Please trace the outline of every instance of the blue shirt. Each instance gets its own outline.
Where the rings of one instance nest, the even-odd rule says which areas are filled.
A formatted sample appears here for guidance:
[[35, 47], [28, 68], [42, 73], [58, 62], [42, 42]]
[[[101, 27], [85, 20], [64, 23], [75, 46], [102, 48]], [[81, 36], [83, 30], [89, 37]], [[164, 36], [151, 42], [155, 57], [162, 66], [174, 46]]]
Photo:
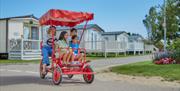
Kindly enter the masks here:
[[70, 43], [70, 47], [74, 50], [75, 55], [79, 54], [78, 53], [79, 44], [78, 43], [74, 44], [75, 43]]

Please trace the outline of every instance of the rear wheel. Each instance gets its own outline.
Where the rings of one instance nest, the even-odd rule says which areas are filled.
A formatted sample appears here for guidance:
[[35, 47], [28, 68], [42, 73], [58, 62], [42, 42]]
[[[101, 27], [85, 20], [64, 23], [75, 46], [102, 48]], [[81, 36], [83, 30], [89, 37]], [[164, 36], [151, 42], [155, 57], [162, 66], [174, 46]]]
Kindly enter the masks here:
[[60, 67], [58, 66], [54, 68], [52, 75], [53, 82], [55, 85], [59, 85], [61, 83], [62, 79], [62, 72]]
[[70, 80], [74, 75], [72, 74], [68, 74], [70, 75], [67, 75]]
[[[93, 82], [94, 80], [94, 74], [84, 74], [83, 77], [86, 83], [90, 83], [89, 84]], [[90, 66], [86, 66], [84, 69], [84, 72], [93, 72], [92, 68]]]
[[39, 72], [40, 74], [40, 78], [43, 79], [44, 79], [46, 75], [44, 74], [43, 73], [43, 68], [42, 59], [40, 62]]

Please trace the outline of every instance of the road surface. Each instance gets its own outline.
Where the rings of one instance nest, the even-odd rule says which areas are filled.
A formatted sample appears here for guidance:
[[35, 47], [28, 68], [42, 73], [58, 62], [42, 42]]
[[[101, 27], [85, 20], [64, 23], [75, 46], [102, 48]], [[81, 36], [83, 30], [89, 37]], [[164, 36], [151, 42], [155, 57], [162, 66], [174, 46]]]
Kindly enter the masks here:
[[[102, 75], [101, 74], [97, 74], [93, 83], [91, 84], [86, 84], [83, 80], [82, 76], [80, 75], [73, 77], [73, 79], [69, 79], [65, 76], [63, 76], [63, 83], [57, 86], [52, 84], [51, 74], [47, 74], [49, 75], [44, 79], [40, 79], [39, 77], [38, 68], [38, 64], [22, 64], [6, 65], [2, 65], [1, 63], [0, 68], [0, 91], [180, 91], [180, 87], [169, 87], [163, 86], [151, 85], [139, 84], [131, 82], [131, 83], [124, 81], [106, 80], [106, 78], [103, 78], [98, 75]], [[145, 56], [130, 57], [124, 58], [102, 59], [100, 60], [92, 61], [91, 65], [97, 70], [97, 69], [114, 65], [126, 64], [129, 63], [141, 61], [150, 60], [150, 56], [147, 55]]]

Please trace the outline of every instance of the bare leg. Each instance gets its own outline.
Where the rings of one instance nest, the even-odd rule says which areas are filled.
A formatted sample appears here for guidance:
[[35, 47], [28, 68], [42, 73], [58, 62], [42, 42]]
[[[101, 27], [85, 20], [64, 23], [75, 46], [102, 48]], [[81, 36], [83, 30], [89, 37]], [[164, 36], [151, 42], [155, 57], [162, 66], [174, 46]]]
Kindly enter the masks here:
[[67, 60], [66, 60], [68, 63], [72, 55], [72, 52], [69, 52], [67, 55]]
[[82, 58], [84, 57], [80, 54], [78, 57], [78, 61], [81, 62], [83, 62]]
[[42, 73], [45, 74], [46, 74], [46, 64], [43, 64], [43, 68]]
[[74, 60], [74, 55], [72, 54], [71, 58], [71, 62], [75, 61]]
[[67, 54], [64, 54], [63, 59], [63, 63], [66, 64], [67, 64], [66, 60], [67, 56]]

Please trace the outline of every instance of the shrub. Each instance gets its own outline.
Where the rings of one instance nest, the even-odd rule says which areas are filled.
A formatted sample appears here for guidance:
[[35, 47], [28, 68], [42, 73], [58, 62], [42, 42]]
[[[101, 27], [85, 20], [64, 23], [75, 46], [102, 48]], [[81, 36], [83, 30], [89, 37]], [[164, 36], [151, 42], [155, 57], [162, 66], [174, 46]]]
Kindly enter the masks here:
[[176, 38], [178, 39], [173, 40], [172, 44], [167, 47], [169, 51], [170, 50], [175, 50], [180, 49], [180, 38]]
[[171, 56], [176, 62], [177, 63], [179, 63], [180, 65], [180, 48], [179, 48], [175, 50]]

